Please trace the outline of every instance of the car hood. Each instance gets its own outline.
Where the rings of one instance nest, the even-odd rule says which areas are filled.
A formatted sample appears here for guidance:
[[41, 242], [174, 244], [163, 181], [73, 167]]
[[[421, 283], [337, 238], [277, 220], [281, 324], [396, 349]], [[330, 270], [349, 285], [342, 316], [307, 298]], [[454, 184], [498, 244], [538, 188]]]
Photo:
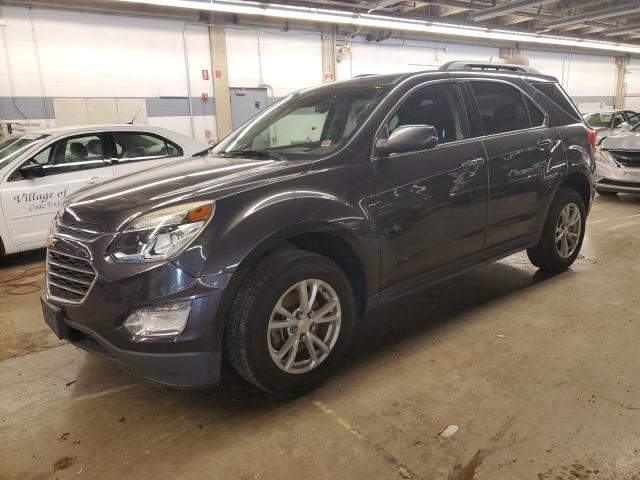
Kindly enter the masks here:
[[640, 133], [630, 132], [624, 133], [608, 137], [603, 140], [601, 145], [604, 150], [640, 150]]
[[155, 168], [112, 179], [80, 190], [66, 199], [63, 219], [99, 224], [108, 232], [116, 232], [133, 217], [150, 210], [178, 203], [200, 200], [214, 200], [258, 184], [278, 178], [301, 173], [309, 169], [309, 162], [298, 162], [240, 158], [188, 157]]

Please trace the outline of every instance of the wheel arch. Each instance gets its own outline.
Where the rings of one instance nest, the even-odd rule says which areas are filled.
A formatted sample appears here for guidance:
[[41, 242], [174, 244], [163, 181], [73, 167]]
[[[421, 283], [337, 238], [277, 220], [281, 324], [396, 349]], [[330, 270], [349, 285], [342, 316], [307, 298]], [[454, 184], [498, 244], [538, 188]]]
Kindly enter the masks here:
[[568, 175], [560, 184], [558, 188], [564, 187], [573, 189], [582, 197], [586, 211], [588, 212], [592, 201], [592, 190], [591, 183], [585, 174], [580, 172], [573, 172]]
[[274, 234], [265, 239], [255, 246], [241, 261], [232, 275], [220, 301], [216, 314], [215, 321], [217, 338], [221, 338], [227, 323], [228, 316], [233, 300], [247, 275], [258, 262], [270, 254], [281, 249], [294, 248], [310, 251], [325, 256], [333, 261], [345, 272], [353, 289], [358, 316], [365, 316], [367, 309], [368, 293], [370, 289], [375, 289], [376, 285], [372, 285], [372, 280], [376, 276], [375, 271], [367, 270], [364, 247], [360, 246], [358, 240], [347, 230], [330, 223], [322, 222], [309, 222], [290, 227]]

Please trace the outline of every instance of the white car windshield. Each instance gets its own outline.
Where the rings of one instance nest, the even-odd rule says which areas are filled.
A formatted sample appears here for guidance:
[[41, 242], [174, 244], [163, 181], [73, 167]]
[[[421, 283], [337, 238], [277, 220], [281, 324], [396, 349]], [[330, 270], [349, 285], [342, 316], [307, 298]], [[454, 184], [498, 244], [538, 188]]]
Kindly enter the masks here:
[[26, 150], [35, 144], [40, 142], [47, 138], [50, 135], [38, 134], [23, 134], [25, 135], [10, 137], [5, 140], [0, 142], [0, 170]]

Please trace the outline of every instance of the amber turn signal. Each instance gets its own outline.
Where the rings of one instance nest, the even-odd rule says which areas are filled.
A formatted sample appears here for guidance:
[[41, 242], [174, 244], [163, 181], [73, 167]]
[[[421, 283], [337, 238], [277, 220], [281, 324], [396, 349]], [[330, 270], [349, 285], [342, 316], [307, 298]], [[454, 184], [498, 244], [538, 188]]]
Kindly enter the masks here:
[[211, 217], [213, 206], [212, 204], [205, 204], [188, 211], [187, 216], [187, 220], [190, 222], [206, 221]]

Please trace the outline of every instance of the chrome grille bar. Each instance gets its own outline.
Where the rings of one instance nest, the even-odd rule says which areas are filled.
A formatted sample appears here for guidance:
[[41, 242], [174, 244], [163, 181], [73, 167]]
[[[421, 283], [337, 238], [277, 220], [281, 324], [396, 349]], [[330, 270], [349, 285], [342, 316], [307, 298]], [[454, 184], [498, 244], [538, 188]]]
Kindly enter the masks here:
[[49, 297], [62, 302], [74, 304], [79, 304], [83, 302], [95, 282], [97, 275], [90, 261], [87, 259], [65, 253], [49, 248], [47, 252], [47, 274], [46, 278], [47, 290]]

